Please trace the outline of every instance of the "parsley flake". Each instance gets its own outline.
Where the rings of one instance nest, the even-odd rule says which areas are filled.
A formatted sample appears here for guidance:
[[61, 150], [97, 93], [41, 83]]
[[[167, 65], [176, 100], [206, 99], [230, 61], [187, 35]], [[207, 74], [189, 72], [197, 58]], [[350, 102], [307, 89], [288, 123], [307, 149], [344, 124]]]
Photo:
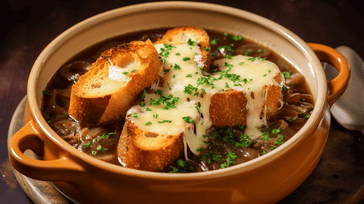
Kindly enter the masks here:
[[183, 61], [186, 61], [191, 60], [190, 57], [185, 57], [184, 56]]
[[114, 134], [116, 133], [113, 132], [109, 132], [111, 133], [104, 134], [99, 138], [97, 140], [98, 143], [101, 139], [105, 139], [109, 137]]
[[46, 90], [43, 90], [42, 93], [47, 96], [51, 96], [52, 94]]
[[135, 118], [137, 118], [137, 113], [135, 112], [136, 113], [132, 113], [130, 116], [130, 117]]
[[195, 124], [195, 122], [190, 116], [186, 116], [182, 118], [184, 121], [192, 124]]
[[158, 121], [158, 123], [171, 123], [173, 121], [171, 120], [165, 120], [161, 121]]
[[90, 142], [84, 145], [82, 145], [84, 149], [85, 149], [92, 145], [93, 143], [93, 141], [88, 141]]
[[283, 75], [285, 79], [291, 78], [289, 77], [291, 76], [290, 72], [282, 72]]

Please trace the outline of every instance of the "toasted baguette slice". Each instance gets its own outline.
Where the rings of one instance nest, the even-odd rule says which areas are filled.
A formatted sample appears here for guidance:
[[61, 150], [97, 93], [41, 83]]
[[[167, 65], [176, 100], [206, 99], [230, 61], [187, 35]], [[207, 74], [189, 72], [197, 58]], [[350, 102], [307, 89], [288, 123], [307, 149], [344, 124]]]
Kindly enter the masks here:
[[[210, 117], [213, 126], [222, 128], [226, 128], [232, 126], [242, 125], [246, 125], [247, 116], [247, 100], [244, 92], [230, 89], [224, 92], [217, 93], [213, 95], [210, 100], [211, 102], [209, 109]], [[281, 106], [282, 96], [281, 91], [281, 87], [275, 85], [271, 85], [266, 87], [262, 87], [267, 94], [265, 104], [262, 109], [260, 117], [275, 115]], [[279, 83], [279, 77], [277, 76], [273, 79], [277, 82], [272, 84]], [[254, 98], [254, 94], [255, 93], [251, 92], [252, 97]]]
[[200, 28], [194, 27], [176, 27], [178, 28], [171, 29], [166, 32], [162, 39], [158, 39], [154, 44], [164, 44], [175, 45], [187, 43], [189, 39], [199, 44], [202, 57], [202, 61], [205, 65], [204, 67], [204, 71], [208, 72], [211, 64], [210, 52], [209, 48], [207, 52], [206, 49], [210, 47], [210, 39], [208, 33], [204, 30]]
[[120, 137], [117, 149], [117, 153], [120, 161], [124, 164], [129, 168], [152, 171], [161, 171], [167, 166], [179, 157], [183, 152], [183, 134], [175, 135], [170, 135], [166, 136], [157, 134], [152, 132], [148, 132], [139, 127], [133, 123], [130, 117], [127, 117], [126, 121], [124, 125], [123, 130]]
[[[187, 127], [175, 134], [161, 134], [148, 131], [147, 128], [139, 126], [138, 124], [134, 123], [132, 118], [128, 115], [121, 135], [118, 144], [117, 153], [120, 161], [129, 168], [153, 171], [161, 171], [183, 154], [187, 147], [184, 145], [183, 138], [187, 131], [192, 130]], [[163, 38], [156, 41], [153, 45], [163, 44], [176, 45], [188, 43], [188, 39], [199, 43], [202, 59], [205, 66], [204, 68], [206, 72], [210, 66], [207, 58], [209, 51], [204, 50], [209, 46], [209, 37], [206, 31], [199, 28], [191, 27], [179, 27], [167, 31]]]
[[89, 69], [87, 73], [81, 76], [78, 82], [73, 85], [71, 93], [69, 112], [71, 116], [82, 124], [91, 125], [95, 125], [106, 124], [124, 118], [128, 109], [130, 108], [138, 95], [146, 88], [161, 78], [160, 74], [162, 65], [161, 61], [157, 52], [150, 40], [145, 42], [135, 41], [123, 46], [115, 47], [105, 51]]

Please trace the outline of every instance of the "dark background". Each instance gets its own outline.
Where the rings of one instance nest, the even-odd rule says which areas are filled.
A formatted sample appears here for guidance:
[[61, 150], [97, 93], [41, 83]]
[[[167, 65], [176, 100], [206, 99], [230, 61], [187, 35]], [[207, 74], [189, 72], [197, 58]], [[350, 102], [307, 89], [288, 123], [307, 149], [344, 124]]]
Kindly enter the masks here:
[[[110, 1], [106, 0], [84, 1], [31, 1], [11, 0], [0, 3], [1, 26], [0, 39], [0, 125], [1, 129], [0, 138], [0, 168], [1, 172], [0, 189], [0, 203], [30, 203], [23, 191], [11, 175], [11, 170], [9, 166], [7, 148], [7, 134], [12, 114], [21, 100], [26, 95], [27, 79], [33, 64], [40, 53], [54, 38], [73, 25], [87, 18], [108, 10], [133, 4], [145, 2], [146, 1]], [[299, 0], [225, 0], [223, 1], [203, 1], [239, 8], [260, 15], [278, 23], [292, 31], [307, 42], [318, 43], [330, 46], [334, 48], [343, 45], [350, 47], [364, 57], [364, 13], [361, 1], [343, 1], [335, 0], [329, 1]], [[333, 120], [333, 125], [339, 125]]]

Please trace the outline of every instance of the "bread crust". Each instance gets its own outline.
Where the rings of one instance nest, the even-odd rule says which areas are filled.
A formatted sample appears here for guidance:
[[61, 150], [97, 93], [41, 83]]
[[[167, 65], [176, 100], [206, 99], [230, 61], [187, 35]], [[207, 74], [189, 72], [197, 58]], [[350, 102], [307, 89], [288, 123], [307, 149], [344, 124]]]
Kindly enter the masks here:
[[[213, 127], [214, 126], [222, 128], [226, 128], [231, 126], [244, 125], [246, 124], [246, 119], [247, 109], [246, 111], [247, 100], [244, 92], [230, 89], [223, 92], [217, 93], [212, 96], [210, 100], [210, 105], [209, 109], [210, 117]], [[280, 101], [282, 96], [281, 93], [281, 87], [273, 84], [263, 88], [266, 94], [267, 93], [265, 105], [263, 107], [261, 114], [261, 118], [264, 118], [264, 113], [269, 116], [276, 114], [281, 105]], [[277, 85], [279, 82], [279, 77], [275, 75], [274, 79]], [[265, 111], [265, 106], [267, 108]]]
[[[69, 112], [71, 116], [82, 124], [91, 125], [100, 125], [109, 123], [124, 118], [128, 109], [132, 106], [137, 96], [146, 88], [151, 86], [151, 84], [161, 79], [160, 73], [162, 64], [157, 52], [150, 40], [145, 42], [135, 41], [123, 46], [114, 47], [102, 53], [95, 63], [92, 64], [87, 73], [81, 76], [78, 82], [74, 84], [71, 91], [71, 95]], [[134, 60], [134, 64], [140, 65], [135, 72], [128, 72], [129, 81], [118, 81], [108, 78], [109, 67], [111, 64], [119, 66], [123, 66], [123, 62], [132, 59]]]
[[125, 164], [129, 168], [152, 171], [161, 171], [167, 166], [179, 157], [183, 152], [183, 133], [176, 135], [170, 135], [166, 136], [148, 132], [135, 125], [130, 118], [127, 118], [122, 131], [119, 141], [117, 149], [117, 153], [121, 162]]

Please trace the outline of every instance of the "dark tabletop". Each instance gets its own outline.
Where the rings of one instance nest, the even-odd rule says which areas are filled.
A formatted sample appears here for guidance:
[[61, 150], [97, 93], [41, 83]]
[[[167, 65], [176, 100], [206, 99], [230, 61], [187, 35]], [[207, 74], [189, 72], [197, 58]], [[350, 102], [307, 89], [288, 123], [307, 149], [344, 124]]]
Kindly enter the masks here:
[[[47, 1], [43, 0], [33, 1], [10, 0], [6, 2], [2, 1], [0, 7], [1, 11], [0, 54], [0, 124], [1, 128], [0, 139], [0, 203], [33, 203], [27, 197], [13, 175], [8, 159], [7, 144], [7, 134], [12, 115], [20, 102], [26, 94], [27, 79], [33, 64], [40, 53], [54, 38], [73, 25], [87, 18], [108, 10], [133, 4], [145, 2], [132, 0], [122, 1], [91, 0], [87, 1]], [[364, 59], [364, 10], [360, 1], [344, 1], [334, 0], [330, 1], [304, 0], [225, 0], [223, 1], [206, 1], [242, 9], [260, 15], [276, 22], [294, 32], [306, 42], [318, 43], [330, 46], [334, 48], [344, 45], [353, 49]], [[299, 196], [306, 196], [306, 201], [300, 203], [346, 203], [337, 196], [344, 187], [351, 184], [345, 183], [345, 174], [352, 170], [346, 170], [344, 161], [340, 163], [343, 167], [334, 172], [329, 170], [330, 166], [324, 159], [330, 155], [324, 153], [321, 163], [317, 171], [323, 172], [309, 177], [308, 182], [324, 178], [335, 181], [331, 183], [322, 183], [322, 188], [315, 191], [306, 191], [308, 184], [302, 186], [292, 195], [286, 198], [282, 203], [298, 203], [295, 199]], [[343, 128], [332, 118], [332, 126], [330, 132], [331, 141], [327, 147], [337, 152], [338, 158], [348, 162], [353, 157], [362, 157], [364, 136], [356, 131], [349, 131]], [[337, 141], [332, 138], [333, 133], [336, 138], [343, 137], [350, 147], [357, 145], [349, 159], [340, 154], [341, 141]], [[356, 165], [352, 175], [360, 176], [357, 180], [364, 178], [364, 174], [356, 171], [364, 165], [363, 159], [354, 159], [353, 163]], [[337, 185], [338, 191], [325, 192], [329, 185]]]

